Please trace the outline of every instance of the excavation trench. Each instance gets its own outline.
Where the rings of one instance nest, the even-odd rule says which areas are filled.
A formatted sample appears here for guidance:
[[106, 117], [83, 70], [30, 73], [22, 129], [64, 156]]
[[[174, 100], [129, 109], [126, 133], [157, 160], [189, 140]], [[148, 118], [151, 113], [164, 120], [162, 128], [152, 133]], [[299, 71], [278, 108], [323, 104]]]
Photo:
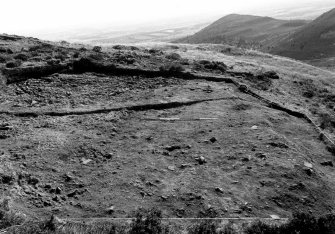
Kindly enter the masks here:
[[[286, 108], [277, 103], [263, 97], [254, 92], [247, 86], [238, 82], [233, 77], [209, 76], [194, 74], [187, 72], [183, 72], [171, 70], [150, 70], [135, 68], [118, 67], [114, 64], [97, 62], [86, 58], [66, 64], [52, 65], [37, 67], [33, 67], [14, 69], [4, 69], [3, 73], [7, 84], [15, 83], [32, 78], [39, 78], [57, 73], [65, 73], [80, 74], [88, 72], [102, 73], [107, 75], [126, 76], [142, 76], [148, 78], [162, 77], [167, 78], [177, 78], [187, 80], [204, 80], [214, 82], [222, 82], [234, 84], [238, 89], [240, 91], [254, 97], [267, 104], [268, 107], [284, 112], [295, 117], [304, 119], [314, 127], [319, 133], [322, 140], [327, 144], [329, 144], [335, 147], [334, 143], [317, 125], [307, 114]], [[193, 101], [150, 104], [146, 104], [118, 107], [104, 108], [89, 110], [76, 110], [64, 111], [60, 110], [56, 111], [37, 112], [29, 111], [14, 112], [10, 111], [1, 111], [0, 114], [6, 114], [23, 117], [35, 117], [41, 115], [57, 116], [76, 115], [81, 115], [107, 113], [113, 111], [125, 110], [142, 111], [154, 109], [157, 110], [181, 107], [209, 101], [221, 100], [223, 99], [203, 99]], [[226, 74], [233, 76], [249, 76], [253, 74], [249, 73], [230, 72]]]
[[11, 115], [19, 117], [36, 117], [44, 115], [47, 116], [59, 116], [78, 115], [99, 114], [108, 113], [114, 111], [120, 111], [124, 110], [135, 111], [160, 110], [176, 108], [184, 106], [189, 106], [205, 102], [225, 100], [241, 99], [237, 97], [227, 97], [223, 98], [204, 99], [187, 101], [175, 102], [158, 103], [142, 104], [138, 104], [125, 106], [111, 107], [100, 108], [88, 110], [78, 109], [68, 110], [46, 111], [0, 111], [0, 114], [4, 114]]

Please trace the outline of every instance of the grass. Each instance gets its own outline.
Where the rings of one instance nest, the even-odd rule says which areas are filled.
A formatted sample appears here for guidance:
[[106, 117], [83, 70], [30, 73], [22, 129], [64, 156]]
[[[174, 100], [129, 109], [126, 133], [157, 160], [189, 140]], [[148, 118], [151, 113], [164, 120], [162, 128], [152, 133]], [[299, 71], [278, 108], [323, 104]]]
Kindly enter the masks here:
[[335, 233], [335, 215], [333, 214], [326, 215], [319, 218], [313, 216], [309, 214], [297, 213], [293, 217], [289, 222], [283, 225], [279, 226], [266, 224], [259, 221], [253, 224], [246, 229], [246, 234], [328, 234]]

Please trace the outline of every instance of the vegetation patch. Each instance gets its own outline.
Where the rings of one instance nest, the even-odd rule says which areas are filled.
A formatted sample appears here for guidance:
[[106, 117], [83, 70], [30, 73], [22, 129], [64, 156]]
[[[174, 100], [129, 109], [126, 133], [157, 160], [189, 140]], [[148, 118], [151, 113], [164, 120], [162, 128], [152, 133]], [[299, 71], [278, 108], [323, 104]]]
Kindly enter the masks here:
[[293, 218], [287, 223], [283, 225], [279, 226], [267, 224], [259, 221], [253, 224], [247, 228], [246, 233], [249, 234], [298, 234], [296, 233], [303, 234], [328, 234], [335, 233], [335, 214], [331, 214], [323, 216], [324, 217], [317, 218], [309, 214], [299, 213], [298, 214], [294, 214]]

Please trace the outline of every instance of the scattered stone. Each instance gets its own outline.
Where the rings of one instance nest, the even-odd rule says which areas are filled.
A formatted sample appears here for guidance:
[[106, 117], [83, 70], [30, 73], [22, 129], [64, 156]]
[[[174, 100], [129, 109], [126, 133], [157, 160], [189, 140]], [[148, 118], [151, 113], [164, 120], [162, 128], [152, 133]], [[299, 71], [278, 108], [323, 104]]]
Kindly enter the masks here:
[[168, 166], [168, 169], [171, 171], [175, 171], [175, 166]]
[[91, 162], [93, 161], [91, 159], [87, 159], [83, 158], [81, 160], [82, 164], [86, 165]]
[[211, 143], [214, 143], [218, 140], [214, 137], [212, 137], [210, 140]]
[[69, 197], [73, 197], [79, 194], [79, 191], [77, 189], [73, 191], [70, 193], [66, 195]]
[[181, 164], [180, 167], [182, 169], [184, 169], [188, 167], [191, 167], [191, 165], [187, 164]]
[[45, 184], [44, 188], [47, 189], [51, 189], [52, 188], [51, 184]]
[[46, 200], [43, 202], [43, 206], [48, 207], [48, 206], [52, 206], [52, 203], [50, 201]]
[[224, 193], [224, 190], [222, 188], [218, 187], [217, 188], [216, 186], [215, 191], [220, 193]]
[[172, 151], [181, 149], [181, 146], [179, 145], [175, 145], [171, 146], [168, 146], [164, 148], [170, 152], [172, 152]]
[[259, 127], [255, 125], [250, 128], [253, 130], [257, 130], [258, 128]]
[[205, 164], [207, 162], [205, 158], [202, 156], [199, 157], [198, 158], [197, 156], [196, 161], [198, 161], [200, 165]]
[[56, 195], [57, 194], [61, 194], [62, 192], [61, 188], [59, 187], [58, 186], [55, 190]]
[[263, 153], [256, 153], [255, 155], [256, 157], [261, 159], [264, 160], [267, 158], [267, 155]]
[[304, 162], [304, 166], [311, 169], [313, 168], [313, 165], [312, 164], [308, 162]]
[[333, 167], [334, 166], [332, 161], [327, 161], [319, 163], [323, 166], [328, 166]]
[[248, 157], [244, 157], [242, 160], [242, 162], [249, 162], [250, 160], [250, 156]]
[[284, 143], [278, 142], [272, 142], [268, 144], [273, 147], [283, 148], [286, 149], [290, 147], [288, 146]]
[[113, 153], [109, 153], [105, 155], [104, 154], [104, 158], [108, 159], [112, 159], [113, 155]]
[[306, 168], [305, 171], [308, 176], [311, 176], [313, 174], [313, 170], [310, 168]]
[[106, 209], [106, 211], [109, 215], [110, 214], [114, 213], [115, 209], [114, 211], [114, 206], [110, 206], [110, 207]]
[[165, 201], [169, 198], [166, 196], [165, 196], [162, 195], [161, 197], [163, 201]]
[[30, 177], [27, 182], [29, 183], [27, 184], [36, 185], [40, 182], [38, 178], [34, 177]]
[[56, 202], [60, 202], [61, 200], [59, 196], [56, 196], [51, 199]]
[[1, 124], [0, 126], [0, 130], [10, 130], [14, 128], [14, 126], [7, 124]]
[[73, 177], [69, 174], [67, 174], [69, 173], [65, 174], [64, 178], [65, 176], [65, 181], [68, 182], [72, 181], [73, 179]]

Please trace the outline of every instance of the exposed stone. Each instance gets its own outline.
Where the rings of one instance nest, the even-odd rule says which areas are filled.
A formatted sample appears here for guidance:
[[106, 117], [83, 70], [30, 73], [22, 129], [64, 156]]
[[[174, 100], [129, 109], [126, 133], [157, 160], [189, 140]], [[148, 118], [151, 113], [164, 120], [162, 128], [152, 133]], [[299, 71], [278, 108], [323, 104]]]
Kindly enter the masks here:
[[207, 162], [205, 158], [202, 156], [198, 157], [197, 156], [196, 161], [198, 161], [200, 165], [201, 163], [201, 165], [206, 163]]
[[222, 188], [218, 187], [216, 187], [215, 190], [216, 192], [223, 193], [224, 191]]
[[212, 137], [210, 140], [211, 143], [214, 143], [218, 140], [214, 137]]

